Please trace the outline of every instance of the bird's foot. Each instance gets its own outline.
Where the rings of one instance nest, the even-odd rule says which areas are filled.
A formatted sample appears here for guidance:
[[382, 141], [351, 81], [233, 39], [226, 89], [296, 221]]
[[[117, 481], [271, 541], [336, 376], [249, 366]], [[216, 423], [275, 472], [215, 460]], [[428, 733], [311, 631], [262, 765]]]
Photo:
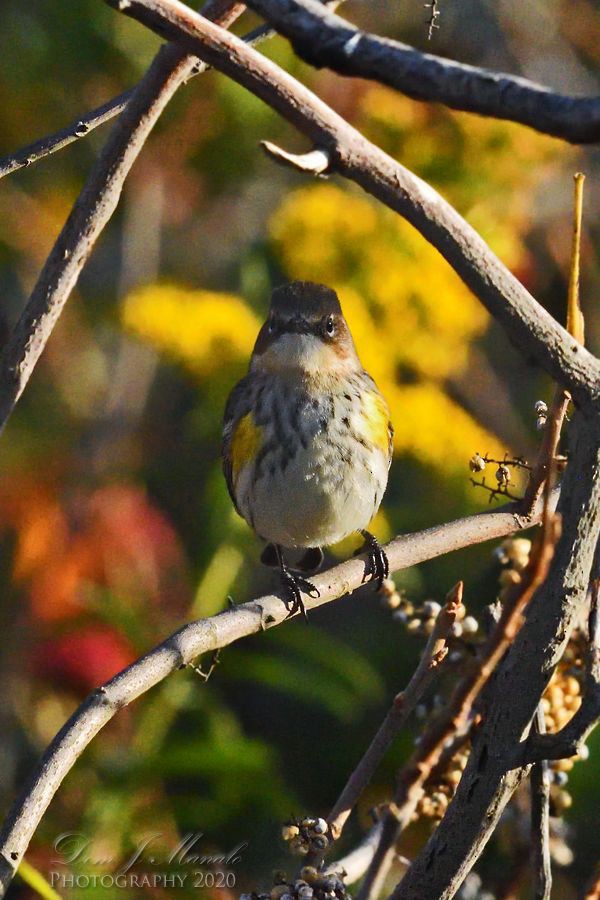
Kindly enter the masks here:
[[370, 577], [370, 581], [377, 582], [377, 590], [381, 589], [383, 583], [389, 576], [389, 562], [386, 553], [377, 540], [371, 533], [365, 530], [360, 531], [366, 542], [360, 552], [367, 552], [368, 556], [363, 581]]
[[287, 619], [300, 611], [306, 621], [307, 619], [307, 612], [302, 597], [302, 592], [314, 598], [318, 598], [321, 594], [314, 584], [306, 579], [292, 572], [287, 568], [281, 568], [281, 582], [284, 594], [284, 602], [288, 611]]

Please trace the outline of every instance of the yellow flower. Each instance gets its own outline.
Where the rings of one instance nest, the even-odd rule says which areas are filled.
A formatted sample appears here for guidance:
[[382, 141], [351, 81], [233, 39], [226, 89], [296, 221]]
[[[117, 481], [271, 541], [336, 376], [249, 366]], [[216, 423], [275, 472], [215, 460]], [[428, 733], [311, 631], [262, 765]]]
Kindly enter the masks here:
[[259, 320], [244, 301], [236, 295], [189, 289], [175, 285], [161, 284], [138, 288], [128, 295], [123, 304], [122, 317], [125, 327], [160, 351], [164, 351], [199, 376], [204, 377], [222, 371], [224, 366], [248, 360], [260, 326]]
[[[441, 256], [408, 223], [365, 197], [357, 196], [331, 185], [303, 187], [288, 196], [271, 219], [270, 226], [275, 245], [290, 276], [324, 282], [337, 288], [360, 352], [368, 366], [368, 357], [380, 359], [385, 354], [390, 365], [400, 364], [428, 377], [444, 378], [465, 368], [469, 341], [482, 334], [487, 326], [487, 314]], [[357, 328], [352, 317], [360, 321]]]

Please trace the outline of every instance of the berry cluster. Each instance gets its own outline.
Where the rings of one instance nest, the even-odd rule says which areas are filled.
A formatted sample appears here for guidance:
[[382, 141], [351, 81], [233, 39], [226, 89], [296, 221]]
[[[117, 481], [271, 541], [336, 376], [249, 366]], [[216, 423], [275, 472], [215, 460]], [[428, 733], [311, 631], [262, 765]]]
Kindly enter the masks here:
[[430, 819], [436, 824], [442, 819], [456, 791], [469, 757], [470, 749], [470, 744], [467, 743], [458, 749], [448, 762], [443, 771], [434, 770], [425, 785], [423, 794], [420, 799], [412, 818], [414, 822], [423, 817]]
[[[557, 732], [565, 726], [578, 709], [582, 702], [581, 687], [584, 670], [583, 658], [586, 639], [582, 631], [575, 629], [570, 639], [562, 659], [554, 673], [544, 693], [541, 703], [544, 714], [546, 732]], [[569, 773], [577, 761], [587, 759], [589, 754], [588, 748], [584, 745], [576, 756], [549, 762], [553, 781], [550, 796], [553, 815], [559, 816], [572, 805], [572, 797], [566, 789]]]
[[274, 885], [270, 892], [241, 894], [240, 900], [352, 900], [351, 896], [347, 893], [342, 874], [319, 872], [314, 866], [305, 866], [301, 869], [299, 877], [292, 881], [288, 881], [284, 873], [276, 873], [274, 880]]
[[289, 848], [295, 855], [306, 855], [310, 852], [324, 853], [329, 844], [328, 832], [329, 830], [327, 822], [322, 818], [305, 817], [297, 820], [291, 820], [283, 825], [282, 830], [283, 840], [288, 843]]
[[[437, 617], [442, 609], [441, 604], [433, 600], [426, 600], [420, 605], [413, 604], [407, 597], [404, 591], [398, 591], [393, 579], [385, 579], [380, 590], [383, 606], [393, 611], [392, 619], [405, 626], [408, 633], [419, 636], [429, 636], [433, 631]], [[457, 639], [467, 636], [471, 637], [477, 634], [480, 626], [474, 616], [467, 616], [466, 608], [462, 605], [458, 609], [456, 620], [451, 630], [451, 638]]]

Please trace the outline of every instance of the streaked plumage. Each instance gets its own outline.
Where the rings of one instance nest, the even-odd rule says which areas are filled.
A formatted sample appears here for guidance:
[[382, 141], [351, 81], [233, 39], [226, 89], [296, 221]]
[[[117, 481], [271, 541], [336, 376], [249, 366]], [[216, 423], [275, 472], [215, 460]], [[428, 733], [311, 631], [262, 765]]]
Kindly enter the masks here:
[[270, 314], [257, 339], [248, 374], [234, 388], [226, 406], [223, 434], [223, 467], [229, 490], [237, 510], [262, 539], [284, 548], [316, 548], [333, 544], [355, 531], [364, 531], [376, 512], [386, 487], [392, 448], [392, 432], [387, 405], [372, 378], [362, 368], [335, 293], [323, 286], [297, 281], [273, 292]]

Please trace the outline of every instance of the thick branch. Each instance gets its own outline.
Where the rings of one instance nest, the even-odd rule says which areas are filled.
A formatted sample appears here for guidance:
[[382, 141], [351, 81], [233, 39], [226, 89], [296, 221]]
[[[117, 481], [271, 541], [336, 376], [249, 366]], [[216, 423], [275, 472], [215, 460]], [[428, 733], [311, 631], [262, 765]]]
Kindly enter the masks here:
[[[288, 611], [277, 596], [266, 596], [236, 607], [211, 618], [189, 624], [89, 696], [55, 737], [9, 815], [0, 835], [0, 891], [6, 890], [40, 820], [63, 779], [98, 732], [122, 708], [181, 667], [203, 654], [285, 621]], [[525, 523], [516, 515], [516, 506], [512, 504], [501, 510], [482, 513], [392, 540], [386, 549], [392, 571], [406, 568], [460, 548], [503, 536], [527, 524], [534, 524], [540, 520], [541, 506], [536, 510], [531, 520]], [[304, 597], [306, 608], [312, 609], [339, 598], [360, 586], [364, 573], [364, 560], [354, 558], [313, 579], [320, 592], [320, 598]]]
[[575, 400], [583, 402], [600, 392], [600, 363], [577, 342], [543, 309], [499, 260], [473, 228], [433, 189], [367, 140], [306, 88], [272, 62], [246, 46], [239, 39], [202, 18], [176, 0], [104, 0], [169, 39], [180, 40], [184, 46], [261, 98], [312, 140], [319, 149], [330, 152], [331, 171], [336, 171], [354, 181], [382, 202], [406, 218], [433, 244], [491, 313], [502, 324], [509, 336], [527, 357], [533, 357], [557, 381], [571, 391]]
[[572, 97], [553, 92], [547, 88], [522, 78], [470, 66], [422, 52], [404, 44], [361, 31], [344, 19], [321, 7], [317, 0], [249, 0], [248, 5], [267, 19], [282, 34], [289, 38], [297, 54], [314, 67], [327, 67], [343, 75], [356, 76], [386, 84], [415, 99], [443, 103], [451, 108], [514, 121], [577, 144], [600, 142], [600, 97]]
[[468, 763], [455, 796], [438, 828], [394, 892], [394, 900], [415, 900], [424, 896], [447, 900], [453, 896], [489, 839], [507, 802], [527, 771], [522, 767], [514, 768], [515, 750], [524, 739], [541, 696], [564, 649], [585, 602], [591, 567], [600, 529], [600, 423], [597, 415], [586, 420], [578, 411], [570, 428], [574, 442], [562, 487], [559, 505], [563, 528], [548, 578], [531, 602], [525, 623], [500, 667], [486, 699], [487, 714], [474, 742]]

